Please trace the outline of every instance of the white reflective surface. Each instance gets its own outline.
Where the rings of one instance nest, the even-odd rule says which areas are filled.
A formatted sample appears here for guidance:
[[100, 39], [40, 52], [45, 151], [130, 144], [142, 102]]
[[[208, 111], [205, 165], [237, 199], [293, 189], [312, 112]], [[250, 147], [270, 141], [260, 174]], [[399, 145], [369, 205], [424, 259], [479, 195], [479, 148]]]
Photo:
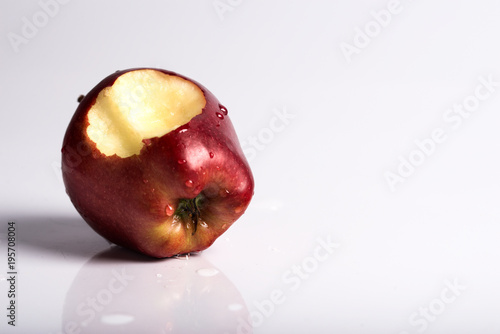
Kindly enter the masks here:
[[[0, 180], [0, 333], [260, 333], [431, 334], [500, 333], [500, 272], [497, 268], [500, 258], [500, 172], [500, 48], [498, 44], [500, 5], [493, 1], [289, 1], [80, 1], [44, 0], [0, 3], [0, 116]], [[227, 108], [253, 170], [256, 183], [255, 196], [246, 214], [207, 250], [187, 258], [152, 260], [113, 246], [94, 233], [77, 214], [65, 193], [60, 174], [60, 152], [63, 135], [77, 105], [76, 99], [113, 71], [138, 66], [160, 67], [178, 72], [203, 83]], [[15, 275], [9, 273], [9, 221], [15, 222]], [[15, 305], [15, 327], [8, 324], [11, 300]], [[15, 297], [9, 297], [13, 280]]]

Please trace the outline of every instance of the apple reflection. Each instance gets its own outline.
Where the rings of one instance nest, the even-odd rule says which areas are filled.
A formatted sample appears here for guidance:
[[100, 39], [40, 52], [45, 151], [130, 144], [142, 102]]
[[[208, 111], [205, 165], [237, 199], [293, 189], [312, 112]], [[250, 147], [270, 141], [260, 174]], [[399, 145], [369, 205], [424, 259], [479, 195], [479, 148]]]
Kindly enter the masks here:
[[228, 278], [204, 258], [201, 254], [161, 260], [154, 260], [118, 247], [114, 247], [93, 257], [84, 265], [75, 278], [68, 292], [64, 306], [62, 333], [236, 333], [253, 333], [245, 320], [248, 319], [248, 310], [240, 293]]

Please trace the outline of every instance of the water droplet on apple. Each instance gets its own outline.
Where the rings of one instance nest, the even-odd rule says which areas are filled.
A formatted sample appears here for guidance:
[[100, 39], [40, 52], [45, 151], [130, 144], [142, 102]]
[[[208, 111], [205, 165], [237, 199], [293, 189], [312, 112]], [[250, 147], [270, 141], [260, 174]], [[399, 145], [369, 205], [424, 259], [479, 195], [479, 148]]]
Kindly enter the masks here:
[[178, 164], [185, 164], [187, 161], [184, 159], [180, 159], [176, 162], [178, 162]]
[[228, 112], [227, 108], [220, 104], [219, 103], [219, 108], [225, 116], [226, 114], [227, 116]]
[[214, 158], [214, 153], [212, 152], [209, 153], [210, 158]]
[[216, 116], [221, 120], [225, 119], [224, 118], [224, 115], [222, 113], [216, 112]]
[[170, 217], [171, 216], [174, 214], [174, 209], [169, 203], [167, 206], [166, 204], [165, 211], [166, 215]]
[[145, 184], [149, 182], [147, 179], [143, 179], [143, 183], [145, 183]]
[[193, 187], [194, 183], [192, 180], [187, 180], [185, 183], [186, 186], [189, 187]]
[[213, 268], [204, 268], [196, 271], [200, 276], [207, 277], [212, 277], [218, 274], [219, 272], [217, 269]]
[[205, 228], [209, 227], [208, 226], [208, 224], [204, 221], [199, 221], [199, 225]]
[[188, 129], [185, 128], [183, 129], [178, 130], [178, 132], [179, 134], [187, 132]]

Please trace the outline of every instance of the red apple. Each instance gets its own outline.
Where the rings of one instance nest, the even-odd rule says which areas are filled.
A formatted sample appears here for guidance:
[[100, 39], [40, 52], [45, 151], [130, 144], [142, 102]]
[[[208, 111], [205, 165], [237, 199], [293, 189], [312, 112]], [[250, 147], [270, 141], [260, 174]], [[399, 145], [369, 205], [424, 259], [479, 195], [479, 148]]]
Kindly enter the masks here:
[[112, 243], [158, 258], [167, 257], [206, 249], [244, 213], [252, 197], [254, 185], [253, 177], [225, 108], [204, 86], [181, 75], [161, 69], [138, 68], [115, 72], [103, 80], [82, 99], [67, 129], [62, 148], [62, 170], [66, 191], [78, 212], [95, 231]]

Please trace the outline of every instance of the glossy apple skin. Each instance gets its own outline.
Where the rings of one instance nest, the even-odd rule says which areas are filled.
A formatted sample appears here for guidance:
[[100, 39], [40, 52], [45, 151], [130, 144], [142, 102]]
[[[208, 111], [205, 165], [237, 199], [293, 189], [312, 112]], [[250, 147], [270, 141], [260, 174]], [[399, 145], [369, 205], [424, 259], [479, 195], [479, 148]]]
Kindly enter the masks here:
[[[174, 75], [193, 82], [202, 90], [207, 102], [201, 113], [193, 118], [186, 124], [162, 136], [146, 140], [140, 154], [125, 158], [103, 155], [85, 132], [89, 124], [87, 114], [102, 89], [112, 85], [119, 76], [137, 68], [116, 72], [103, 80], [84, 97], [71, 120], [63, 141], [62, 154], [62, 172], [66, 191], [75, 207], [87, 223], [99, 234], [111, 242], [156, 258], [162, 258], [206, 249], [244, 213], [254, 193], [254, 180], [248, 163], [245, 158], [233, 127], [227, 113], [215, 96], [199, 83], [178, 74], [166, 70], [154, 69], [169, 75]], [[193, 224], [173, 223], [173, 212], [181, 199], [194, 198], [200, 194], [204, 197], [199, 207], [201, 220], [193, 230]]]

